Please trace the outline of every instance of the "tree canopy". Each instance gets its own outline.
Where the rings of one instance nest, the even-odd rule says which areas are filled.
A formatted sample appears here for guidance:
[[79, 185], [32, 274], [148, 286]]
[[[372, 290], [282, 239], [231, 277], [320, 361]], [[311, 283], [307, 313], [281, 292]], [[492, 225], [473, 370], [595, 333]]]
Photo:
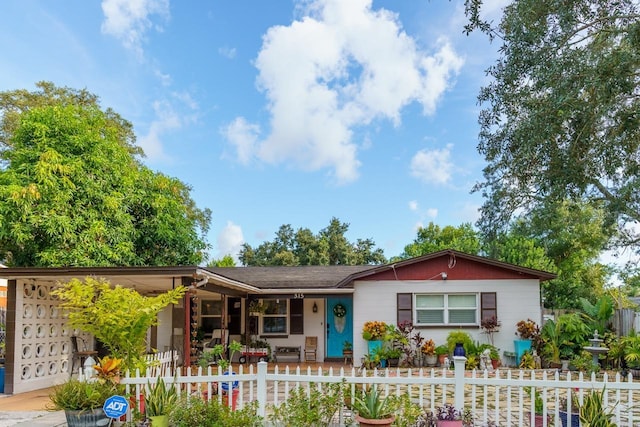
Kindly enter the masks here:
[[616, 224], [618, 229], [613, 243], [620, 247], [638, 248], [639, 234], [632, 226], [640, 221], [640, 87], [640, 5], [635, 0], [595, 0], [567, 1], [517, 0], [508, 5], [498, 27], [481, 19], [482, 0], [467, 0], [468, 32], [479, 29], [500, 42], [500, 58], [487, 70], [491, 80], [480, 92], [479, 101], [484, 107], [480, 114], [479, 150], [488, 163], [484, 171], [484, 181], [474, 188], [486, 197], [479, 226], [484, 234], [496, 234], [507, 227], [514, 215], [526, 214], [543, 205], [568, 200], [584, 200], [603, 210], [606, 216], [605, 225]]
[[267, 241], [254, 248], [245, 242], [239, 254], [240, 262], [246, 266], [265, 266], [330, 265], [356, 265], [381, 264], [386, 262], [382, 249], [375, 249], [375, 243], [370, 239], [358, 239], [355, 243], [349, 242], [345, 236], [350, 224], [340, 222], [340, 220], [334, 217], [328, 226], [315, 235], [307, 228], [300, 228], [295, 232], [290, 224], [283, 225], [279, 228], [273, 241]]
[[140, 149], [136, 146], [131, 124], [109, 109], [101, 110], [97, 97], [84, 91], [56, 87], [49, 83], [39, 83], [37, 92], [17, 91], [0, 93], [0, 257], [10, 266], [96, 266], [119, 265], [177, 265], [198, 264], [203, 258], [207, 245], [204, 238], [210, 222], [210, 210], [197, 208], [190, 196], [190, 188], [179, 180], [152, 171], [139, 162]]

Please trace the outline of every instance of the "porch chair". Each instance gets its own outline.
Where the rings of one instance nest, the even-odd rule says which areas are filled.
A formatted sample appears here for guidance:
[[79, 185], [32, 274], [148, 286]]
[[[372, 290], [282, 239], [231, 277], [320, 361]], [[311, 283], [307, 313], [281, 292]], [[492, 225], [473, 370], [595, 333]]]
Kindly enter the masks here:
[[97, 356], [98, 352], [93, 350], [87, 350], [86, 345], [83, 339], [77, 336], [71, 336], [71, 341], [72, 359], [71, 363], [70, 376], [72, 376], [75, 370], [76, 364], [78, 365], [78, 373], [83, 369], [85, 360], [89, 357]]
[[317, 336], [305, 336], [305, 347], [304, 351], [305, 361], [316, 361], [317, 357], [317, 340], [318, 340]]

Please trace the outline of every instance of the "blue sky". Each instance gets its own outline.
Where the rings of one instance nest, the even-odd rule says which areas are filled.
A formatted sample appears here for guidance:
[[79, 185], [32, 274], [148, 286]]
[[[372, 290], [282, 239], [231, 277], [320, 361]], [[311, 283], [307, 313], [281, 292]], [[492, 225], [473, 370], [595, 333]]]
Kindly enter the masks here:
[[[12, 0], [0, 2], [0, 90], [35, 89], [35, 82], [43, 80], [79, 89], [84, 88], [99, 96], [103, 107], [111, 107], [134, 125], [138, 144], [146, 151], [146, 165], [188, 183], [199, 207], [212, 209], [211, 256], [235, 255], [244, 241], [254, 246], [271, 239], [282, 224], [308, 228], [317, 233], [334, 217], [350, 224], [348, 239], [372, 238], [388, 257], [397, 255], [415, 238], [417, 227], [431, 221], [444, 226], [476, 221], [482, 196], [469, 193], [473, 184], [482, 179], [483, 158], [477, 153], [477, 92], [486, 81], [485, 70], [495, 59], [497, 46], [480, 35], [465, 36], [462, 31], [465, 20], [461, 1], [271, 0], [197, 1], [143, 0], [63, 1]], [[496, 20], [505, 0], [484, 2]]]

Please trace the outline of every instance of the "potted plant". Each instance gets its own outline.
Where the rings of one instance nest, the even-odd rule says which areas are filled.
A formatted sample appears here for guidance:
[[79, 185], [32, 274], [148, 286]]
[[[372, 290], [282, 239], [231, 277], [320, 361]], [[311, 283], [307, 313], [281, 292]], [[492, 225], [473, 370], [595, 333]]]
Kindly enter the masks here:
[[177, 393], [173, 385], [167, 385], [161, 377], [158, 378], [155, 384], [148, 383], [145, 393], [145, 411], [147, 416], [151, 421], [153, 427], [169, 427], [169, 415], [177, 401]]
[[260, 314], [264, 314], [266, 310], [266, 305], [262, 303], [259, 300], [255, 299], [249, 302], [248, 311], [249, 311], [249, 315], [255, 317], [259, 316]]
[[[563, 427], [580, 427], [580, 403], [578, 397], [577, 390], [576, 388], [573, 392], [569, 391], [571, 396], [570, 400], [565, 396], [560, 398], [559, 413], [560, 419]], [[571, 404], [569, 409], [569, 400]]]
[[448, 350], [448, 354], [456, 355], [455, 349], [462, 347], [467, 355], [472, 353], [470, 350], [474, 343], [469, 333], [459, 330], [455, 330], [448, 333], [446, 341]]
[[395, 419], [393, 413], [394, 409], [388, 396], [384, 397], [376, 386], [372, 386], [367, 390], [356, 394], [352, 402], [352, 407], [357, 414], [355, 418], [360, 424], [360, 426], [391, 426]]
[[342, 353], [345, 363], [349, 360], [353, 361], [353, 351], [352, 342], [347, 340], [346, 339], [343, 343]]
[[400, 357], [402, 356], [402, 349], [396, 347], [392, 347], [387, 349], [386, 354], [387, 360], [390, 367], [397, 367], [399, 364]]
[[436, 354], [436, 347], [435, 343], [433, 339], [429, 339], [424, 342], [421, 348], [422, 353], [423, 353], [425, 358], [425, 362], [427, 366], [435, 366], [438, 361], [438, 357]]
[[435, 355], [436, 353], [438, 359], [438, 363], [440, 366], [444, 366], [445, 358], [447, 357], [448, 353], [448, 348], [446, 345], [442, 344], [435, 347]]
[[107, 425], [110, 420], [105, 414], [102, 408], [106, 400], [111, 396], [121, 394], [124, 388], [110, 382], [95, 381], [89, 382], [76, 379], [71, 379], [55, 387], [49, 396], [50, 404], [47, 408], [49, 410], [64, 410], [68, 427], [81, 427], [101, 425]]
[[427, 414], [427, 426], [432, 425], [435, 420], [435, 427], [452, 427], [473, 426], [473, 418], [471, 412], [468, 408], [461, 410], [457, 409], [451, 404], [448, 403], [443, 406], [436, 408], [435, 414]]
[[524, 353], [526, 351], [530, 350], [532, 345], [532, 339], [541, 332], [536, 322], [531, 319], [521, 320], [516, 324], [516, 334], [519, 338], [513, 341], [516, 355], [516, 364], [520, 365], [520, 359]]
[[[544, 402], [541, 395], [537, 392], [535, 388], [525, 387], [526, 393], [530, 395], [532, 400], [534, 404], [534, 414], [533, 412], [534, 420], [534, 424], [531, 426], [539, 427], [543, 427], [544, 423]], [[551, 424], [549, 415], [547, 418], [547, 425]], [[527, 418], [530, 420], [532, 415], [529, 411]]]
[[[223, 375], [236, 375], [230, 368], [230, 361], [234, 356], [236, 352], [242, 351], [242, 344], [235, 340], [228, 346], [229, 350], [229, 360], [225, 356], [225, 347], [220, 344], [217, 345], [203, 354], [198, 361], [199, 366], [203, 367], [207, 367], [214, 364], [217, 364], [223, 372]], [[228, 395], [231, 394], [232, 398], [231, 403], [232, 408], [235, 409], [237, 405], [239, 381], [225, 381], [220, 384], [220, 386], [223, 396], [223, 402], [228, 402]], [[231, 393], [228, 392], [231, 385]]]
[[375, 349], [382, 346], [382, 341], [386, 334], [387, 330], [387, 323], [380, 321], [368, 321], [363, 325], [362, 336], [368, 343], [368, 349], [369, 353], [373, 353]]

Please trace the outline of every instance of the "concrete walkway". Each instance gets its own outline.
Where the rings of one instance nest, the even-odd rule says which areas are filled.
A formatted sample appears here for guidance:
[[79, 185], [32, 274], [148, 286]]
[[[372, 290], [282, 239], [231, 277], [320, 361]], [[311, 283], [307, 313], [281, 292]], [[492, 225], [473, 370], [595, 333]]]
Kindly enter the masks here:
[[30, 392], [21, 393], [13, 395], [0, 394], [0, 427], [18, 426], [41, 427], [59, 427], [66, 426], [66, 419], [63, 411], [47, 411], [50, 389], [43, 389]]

